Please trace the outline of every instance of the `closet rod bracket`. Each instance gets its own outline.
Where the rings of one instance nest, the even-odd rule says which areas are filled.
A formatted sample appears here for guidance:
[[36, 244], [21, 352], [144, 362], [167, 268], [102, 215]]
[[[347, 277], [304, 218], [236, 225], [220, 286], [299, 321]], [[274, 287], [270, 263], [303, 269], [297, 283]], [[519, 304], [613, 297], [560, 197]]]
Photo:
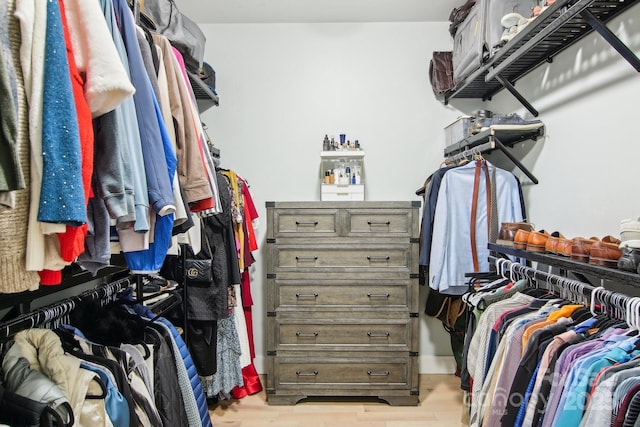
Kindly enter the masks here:
[[499, 74], [495, 74], [495, 79], [499, 81], [502, 86], [506, 89], [526, 108], [534, 117], [538, 117], [539, 113], [515, 88], [513, 84]]
[[501, 151], [528, 177], [534, 184], [538, 184], [539, 182], [537, 178], [511, 153], [507, 149], [505, 145], [504, 145], [495, 135], [491, 137], [497, 148]]
[[630, 48], [626, 45], [601, 21], [589, 10], [585, 9], [581, 13], [582, 18], [610, 44], [622, 57], [634, 67], [636, 71], [640, 72], [640, 60]]

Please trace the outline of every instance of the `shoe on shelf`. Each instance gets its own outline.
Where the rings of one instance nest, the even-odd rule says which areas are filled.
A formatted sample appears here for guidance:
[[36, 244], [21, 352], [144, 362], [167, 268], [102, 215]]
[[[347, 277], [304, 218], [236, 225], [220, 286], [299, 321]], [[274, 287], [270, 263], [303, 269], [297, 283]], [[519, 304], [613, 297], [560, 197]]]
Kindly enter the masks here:
[[572, 239], [571, 252], [571, 259], [578, 261], [585, 262], [589, 262], [590, 252], [591, 246], [600, 239], [596, 237], [592, 237], [588, 239], [579, 237]]
[[526, 250], [527, 243], [529, 239], [529, 237], [532, 232], [533, 231], [523, 230], [525, 229], [520, 229], [515, 232], [513, 246], [515, 249]]
[[595, 265], [599, 265], [613, 268], [617, 268], [617, 263], [623, 253], [619, 247], [619, 240], [614, 238], [614, 242], [606, 241], [604, 239], [610, 240], [607, 235], [603, 240], [594, 242], [591, 246], [590, 250], [589, 263]]
[[526, 222], [503, 222], [499, 231], [498, 237], [496, 241], [496, 244], [504, 246], [514, 247], [514, 243], [515, 235], [518, 230], [533, 231], [535, 227], [531, 224]]
[[550, 235], [547, 231], [543, 230], [538, 231], [534, 231], [530, 233], [526, 246], [526, 250], [531, 252], [544, 253], [545, 249], [546, 243]]
[[560, 243], [561, 239], [566, 240], [562, 233], [555, 231], [550, 234], [546, 242], [545, 247], [545, 252], [553, 254], [558, 254], [558, 244]]
[[165, 278], [159, 275], [155, 274], [148, 274], [142, 277], [143, 294], [151, 294], [163, 291], [167, 289], [170, 285], [169, 281]]
[[556, 247], [556, 254], [562, 256], [567, 257], [571, 257], [572, 253], [572, 243], [573, 245], [572, 239], [560, 238], [559, 237]]
[[617, 245], [620, 245], [621, 241], [621, 240], [611, 235], [606, 235], [608, 236], [604, 236], [601, 240], [602, 242], [609, 243]]
[[617, 260], [617, 267], [619, 270], [631, 272], [637, 272], [640, 265], [640, 249], [629, 247], [622, 248], [622, 253], [621, 257]]

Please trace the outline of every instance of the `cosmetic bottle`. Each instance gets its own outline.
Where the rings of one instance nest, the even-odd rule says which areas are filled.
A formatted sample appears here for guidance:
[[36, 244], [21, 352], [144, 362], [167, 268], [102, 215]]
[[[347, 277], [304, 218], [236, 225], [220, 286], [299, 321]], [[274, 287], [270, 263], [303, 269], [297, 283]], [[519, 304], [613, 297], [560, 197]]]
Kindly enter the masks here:
[[325, 135], [323, 142], [323, 151], [330, 151], [330, 142], [328, 136], [329, 135]]

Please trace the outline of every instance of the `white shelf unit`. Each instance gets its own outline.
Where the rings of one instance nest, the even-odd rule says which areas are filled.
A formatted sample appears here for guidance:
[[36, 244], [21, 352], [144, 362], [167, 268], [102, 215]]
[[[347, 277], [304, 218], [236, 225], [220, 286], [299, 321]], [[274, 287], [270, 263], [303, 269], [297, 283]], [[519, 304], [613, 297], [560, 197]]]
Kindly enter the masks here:
[[[321, 195], [321, 201], [364, 201], [364, 188], [365, 184], [364, 173], [364, 160], [365, 152], [361, 150], [355, 151], [322, 151], [320, 155], [321, 159], [320, 181]], [[344, 181], [340, 182], [338, 178], [340, 174], [336, 174], [333, 182], [328, 184], [323, 181], [328, 170], [331, 173], [336, 170], [342, 170]], [[350, 177], [357, 176], [357, 183]]]

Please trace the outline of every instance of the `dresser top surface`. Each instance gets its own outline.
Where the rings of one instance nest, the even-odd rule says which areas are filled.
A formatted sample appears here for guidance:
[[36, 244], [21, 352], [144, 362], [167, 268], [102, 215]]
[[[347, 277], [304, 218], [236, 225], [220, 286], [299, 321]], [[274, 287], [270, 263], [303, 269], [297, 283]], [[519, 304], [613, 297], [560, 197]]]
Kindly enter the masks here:
[[336, 209], [355, 208], [413, 208], [420, 207], [422, 202], [418, 200], [411, 201], [327, 201], [268, 201], [264, 203], [267, 208], [311, 208], [315, 209], [322, 208]]

